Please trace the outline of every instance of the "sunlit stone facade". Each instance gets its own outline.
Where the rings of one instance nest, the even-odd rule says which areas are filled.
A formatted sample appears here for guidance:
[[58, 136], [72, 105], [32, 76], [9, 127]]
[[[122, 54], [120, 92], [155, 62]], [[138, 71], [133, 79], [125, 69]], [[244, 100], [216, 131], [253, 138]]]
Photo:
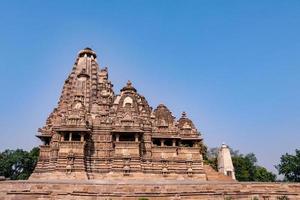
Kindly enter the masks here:
[[58, 105], [49, 116], [44, 127], [40, 129], [38, 136], [44, 144], [40, 146], [40, 156], [35, 170], [30, 179], [143, 179], [149, 178], [164, 179], [186, 179], [209, 180], [209, 176], [216, 180], [221, 175], [212, 171], [208, 166], [204, 166], [202, 157], [203, 143], [201, 135], [184, 111], [177, 121], [168, 108], [162, 104], [153, 109], [149, 106], [145, 97], [139, 94], [130, 81], [122, 88], [119, 94], [114, 93], [113, 84], [109, 81], [107, 68], [98, 67], [96, 52], [87, 47], [79, 52], [72, 70], [65, 82]]

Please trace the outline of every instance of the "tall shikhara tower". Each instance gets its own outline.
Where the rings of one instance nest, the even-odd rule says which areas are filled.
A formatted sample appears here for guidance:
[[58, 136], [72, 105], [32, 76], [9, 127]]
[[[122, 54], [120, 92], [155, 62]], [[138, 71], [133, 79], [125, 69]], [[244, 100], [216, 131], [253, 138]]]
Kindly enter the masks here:
[[79, 52], [74, 66], [63, 87], [62, 93], [57, 106], [49, 116], [44, 127], [39, 130], [39, 137], [43, 143], [40, 147], [40, 156], [35, 170], [30, 179], [37, 179], [144, 179], [148, 178], [161, 179], [190, 179], [207, 180], [212, 173], [210, 168], [206, 173], [207, 166], [203, 165], [202, 151], [203, 147], [202, 138], [191, 120], [183, 113], [181, 118], [177, 122], [167, 107], [161, 104], [154, 110], [149, 106], [144, 96], [139, 94], [130, 81], [121, 89], [120, 94], [114, 94], [113, 86], [108, 79], [107, 68], [99, 68], [96, 54], [91, 48], [85, 48]]

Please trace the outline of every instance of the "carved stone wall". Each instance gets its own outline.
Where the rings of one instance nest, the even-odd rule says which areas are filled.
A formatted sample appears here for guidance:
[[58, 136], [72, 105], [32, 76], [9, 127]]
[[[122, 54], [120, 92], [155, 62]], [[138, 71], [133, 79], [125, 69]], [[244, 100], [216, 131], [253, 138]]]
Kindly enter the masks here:
[[203, 180], [207, 180], [202, 158], [203, 140], [193, 123], [184, 112], [178, 121], [165, 105], [161, 104], [154, 110], [150, 107], [145, 97], [140, 94], [130, 81], [122, 88], [119, 94], [115, 94], [112, 83], [109, 81], [107, 68], [100, 68], [97, 61], [97, 55], [91, 48], [85, 48], [79, 52], [70, 74], [64, 84], [58, 105], [49, 116], [44, 127], [39, 129], [39, 137], [43, 143], [40, 147], [40, 155], [36, 169], [30, 179], [76, 179], [121, 178], [128, 179], [132, 178], [143, 179], [154, 177], [160, 179], [182, 179], [191, 178]]

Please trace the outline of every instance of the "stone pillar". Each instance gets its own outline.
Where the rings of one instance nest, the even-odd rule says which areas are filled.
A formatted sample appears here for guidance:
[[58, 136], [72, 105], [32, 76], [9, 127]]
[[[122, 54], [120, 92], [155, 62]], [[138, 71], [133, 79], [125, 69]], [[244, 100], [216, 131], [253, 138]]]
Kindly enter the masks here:
[[172, 141], [172, 146], [175, 147], [176, 145], [176, 140], [174, 138]]
[[144, 156], [146, 159], [151, 158], [152, 152], [151, 147], [152, 149], [152, 144], [151, 146], [152, 141], [150, 129], [149, 132], [145, 132], [142, 136], [144, 140], [145, 147], [146, 153]]
[[65, 132], [64, 134], [63, 132], [61, 137], [62, 138], [60, 138], [63, 143], [64, 140]]
[[80, 141], [83, 142], [84, 140], [84, 134], [83, 133], [79, 134], [81, 135]]
[[72, 132], [70, 132], [69, 135], [69, 141], [72, 141]]
[[135, 135], [135, 142], [138, 142], [139, 141], [137, 132]]
[[119, 134], [116, 134], [116, 142], [119, 142]]
[[164, 145], [164, 141], [166, 140], [162, 139], [160, 140], [161, 144], [162, 148]]

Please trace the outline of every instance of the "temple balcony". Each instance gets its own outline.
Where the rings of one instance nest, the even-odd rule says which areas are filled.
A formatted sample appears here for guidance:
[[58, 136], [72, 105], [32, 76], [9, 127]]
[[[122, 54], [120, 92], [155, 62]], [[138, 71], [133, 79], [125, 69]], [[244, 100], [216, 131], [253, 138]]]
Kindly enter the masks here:
[[59, 153], [62, 154], [68, 154], [71, 150], [74, 154], [83, 155], [84, 153], [85, 141], [62, 141], [60, 142], [60, 146]]
[[177, 158], [178, 158], [178, 149], [177, 147], [167, 146], [154, 146], [156, 147], [152, 147], [152, 158], [159, 160], [173, 160]]
[[36, 135], [36, 137], [38, 137], [43, 143], [43, 145], [47, 146], [45, 145], [49, 146], [52, 136], [49, 132], [48, 134], [44, 134]]
[[119, 141], [114, 143], [114, 150], [115, 148], [114, 155], [117, 157], [140, 157], [140, 142], [130, 141]]
[[59, 143], [59, 153], [67, 154], [68, 153], [71, 151], [75, 153], [76, 154], [83, 155], [84, 153], [84, 149], [89, 132], [85, 131], [62, 131], [58, 133], [62, 136], [60, 137], [61, 141]]
[[185, 160], [187, 161], [202, 160], [201, 148], [199, 147], [181, 147], [179, 148], [178, 149], [178, 155], [179, 159]]
[[142, 133], [138, 132], [115, 132], [117, 133], [113, 133], [112, 137], [113, 141], [114, 154], [115, 156], [128, 157], [140, 157], [141, 147], [140, 142], [142, 138]]

